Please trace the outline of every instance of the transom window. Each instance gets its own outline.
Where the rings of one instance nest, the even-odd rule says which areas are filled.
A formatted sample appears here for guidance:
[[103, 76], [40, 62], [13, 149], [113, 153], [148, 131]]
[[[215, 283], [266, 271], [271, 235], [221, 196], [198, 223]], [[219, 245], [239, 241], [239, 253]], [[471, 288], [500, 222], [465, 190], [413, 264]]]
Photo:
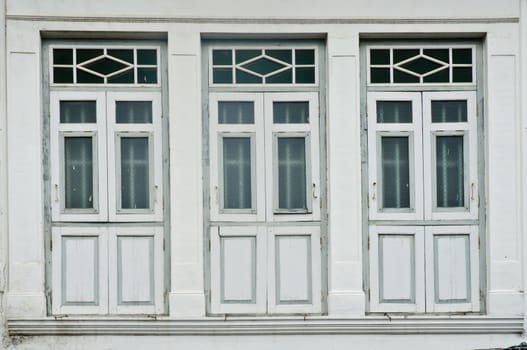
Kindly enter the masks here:
[[51, 83], [56, 84], [89, 84], [108, 85], [121, 84], [146, 85], [159, 84], [159, 50], [155, 47], [130, 48], [126, 47], [64, 47], [56, 46], [51, 49]]
[[245, 85], [249, 84], [264, 85], [276, 84], [283, 85], [317, 84], [317, 49], [312, 47], [292, 48], [283, 47], [267, 48], [220, 48], [212, 47], [210, 51], [211, 70], [210, 79], [211, 85]]
[[368, 74], [368, 84], [375, 84], [475, 84], [474, 46], [456, 46], [450, 47], [438, 46], [416, 47], [407, 46], [403, 47], [374, 46], [367, 49]]

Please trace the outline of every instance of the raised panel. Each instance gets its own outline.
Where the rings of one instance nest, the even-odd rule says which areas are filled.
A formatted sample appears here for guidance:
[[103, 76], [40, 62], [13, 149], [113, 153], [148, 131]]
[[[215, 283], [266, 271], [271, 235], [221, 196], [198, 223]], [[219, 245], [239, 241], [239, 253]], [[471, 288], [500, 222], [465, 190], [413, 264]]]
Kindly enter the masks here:
[[98, 236], [87, 236], [83, 237], [75, 236], [62, 236], [62, 305], [97, 305], [99, 302], [99, 295], [98, 291], [99, 285], [98, 267], [99, 263]]
[[415, 291], [416, 287], [415, 274], [415, 235], [409, 234], [379, 234], [378, 238], [379, 254], [379, 269], [378, 273], [379, 279], [379, 299], [381, 303], [406, 303], [410, 304], [415, 303]]
[[438, 235], [434, 237], [434, 262], [435, 302], [440, 303], [445, 303], [466, 302], [470, 300], [470, 266], [469, 235]]
[[277, 283], [275, 286], [276, 300], [278, 304], [299, 303], [311, 303], [311, 251], [310, 236], [278, 236], [275, 240], [275, 279]]
[[321, 253], [320, 228], [316, 226], [283, 226], [269, 228], [267, 233], [268, 243], [268, 312], [272, 314], [291, 313], [321, 313]]
[[477, 246], [477, 226], [433, 226], [426, 228], [427, 304], [427, 311], [432, 312], [479, 311], [479, 256]]
[[370, 286], [371, 290], [370, 301], [370, 311], [377, 312], [421, 312], [425, 311], [424, 250], [424, 232], [423, 227], [402, 226], [370, 226]]
[[108, 229], [109, 243], [109, 308], [111, 314], [135, 314], [139, 313], [154, 314], [162, 313], [164, 304], [163, 297], [164, 276], [163, 231], [162, 227], [113, 227]]
[[248, 303], [252, 304], [256, 303], [256, 237], [221, 237], [221, 288], [221, 299], [222, 303]]
[[132, 236], [117, 236], [118, 292], [118, 303], [121, 305], [131, 304], [132, 305], [146, 304], [150, 305], [153, 304], [154, 290], [154, 254], [153, 250], [154, 240], [153, 236], [142, 236], [138, 237]]
[[254, 226], [224, 226], [220, 227], [211, 227], [210, 235], [211, 241], [211, 312], [216, 314], [233, 313], [265, 313], [266, 309], [265, 299], [266, 291], [266, 241], [265, 228]]
[[52, 252], [52, 288], [53, 292], [52, 305], [52, 314], [106, 314], [108, 310], [108, 288], [107, 237], [105, 233], [105, 229], [94, 227], [54, 227], [52, 231], [52, 241], [54, 245]]

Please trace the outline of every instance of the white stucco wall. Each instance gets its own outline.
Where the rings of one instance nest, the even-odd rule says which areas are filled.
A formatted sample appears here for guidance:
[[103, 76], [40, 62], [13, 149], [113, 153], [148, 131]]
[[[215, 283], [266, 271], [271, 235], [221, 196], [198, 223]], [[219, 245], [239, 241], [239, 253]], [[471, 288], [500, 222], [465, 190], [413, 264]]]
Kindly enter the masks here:
[[255, 17], [260, 18], [313, 18], [317, 19], [332, 18], [348, 18], [371, 19], [385, 18], [390, 19], [421, 19], [425, 18], [442, 19], [465, 18], [518, 18], [519, 0], [513, 0], [501, 2], [489, 0], [470, 0], [458, 1], [454, 0], [436, 1], [424, 1], [406, 0], [398, 1], [396, 5], [384, 0], [356, 0], [352, 1], [340, 0], [332, 0], [321, 2], [312, 1], [307, 7], [305, 2], [299, 0], [283, 2], [279, 0], [263, 1], [245, 1], [241, 0], [219, 1], [201, 0], [190, 2], [183, 0], [172, 1], [154, 0], [147, 3], [140, 0], [131, 0], [124, 3], [120, 1], [107, 2], [103, 5], [81, 0], [67, 1], [54, 1], [44, 2], [36, 0], [7, 0], [8, 15], [37, 16], [124, 17], [128, 16], [141, 18], [154, 17], [186, 17], [197, 18], [218, 17], [238, 19]]
[[7, 239], [6, 202], [7, 197], [6, 194], [6, 156], [7, 154], [5, 145], [6, 99], [5, 59], [5, 1], [1, 0], [0, 3], [0, 347], [3, 342], [5, 336], [7, 335], [5, 323], [4, 300], [4, 294], [6, 286]]
[[[7, 195], [0, 199], [2, 214], [8, 205], [8, 215], [1, 214], [0, 234], [9, 226], [8, 237], [0, 248], [0, 268], [9, 251], [7, 313], [9, 319], [46, 320], [45, 272], [41, 126], [42, 111], [41, 50], [41, 33], [82, 32], [115, 33], [166, 33], [168, 46], [169, 117], [171, 193], [171, 283], [168, 320], [200, 319], [205, 316], [203, 242], [201, 93], [201, 34], [206, 33], [226, 38], [249, 33], [289, 37], [299, 34], [306, 37], [327, 37], [327, 111], [329, 207], [328, 318], [363, 318], [366, 307], [363, 282], [361, 174], [359, 51], [360, 35], [406, 37], [409, 33], [423, 37], [484, 37], [486, 190], [487, 210], [487, 316], [521, 319], [524, 314], [523, 283], [523, 216], [525, 212], [522, 177], [522, 140], [527, 136], [527, 93], [520, 83], [527, 80], [527, 72], [521, 69], [520, 43], [527, 44], [526, 28], [520, 33], [520, 1], [398, 1], [396, 6], [389, 0], [314, 2], [308, 6], [299, 1], [283, 2], [273, 0], [258, 4], [242, 1], [108, 1], [104, 3], [77, 0], [67, 1], [7, 0], [7, 53], [0, 56], [0, 81], [7, 81], [7, 108], [3, 96], [6, 90], [0, 86], [0, 152], [4, 150], [4, 107], [7, 111], [7, 154], [0, 153], [0, 165], [7, 155], [9, 166], [0, 168], [1, 189], [7, 189]], [[428, 348], [485, 348], [517, 344], [521, 338], [513, 333], [505, 334], [403, 336], [375, 335], [303, 336], [161, 337], [31, 337], [13, 345], [12, 349], [139, 349], [153, 343], [160, 349], [178, 345], [183, 348], [288, 348], [292, 347], [343, 349], [353, 344], [358, 348], [374, 349], [389, 343], [397, 348], [418, 348], [426, 342]], [[7, 79], [2, 78], [4, 56], [7, 60]]]

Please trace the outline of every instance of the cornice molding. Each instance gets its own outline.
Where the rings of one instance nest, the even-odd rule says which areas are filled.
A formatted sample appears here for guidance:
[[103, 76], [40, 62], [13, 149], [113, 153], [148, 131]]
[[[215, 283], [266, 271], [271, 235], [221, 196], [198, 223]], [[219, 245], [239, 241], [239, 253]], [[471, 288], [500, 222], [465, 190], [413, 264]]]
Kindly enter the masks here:
[[248, 17], [240, 18], [218, 17], [154, 17], [110, 16], [65, 16], [43, 15], [25, 15], [10, 14], [6, 15], [6, 20], [27, 21], [62, 22], [112, 22], [135, 23], [150, 23], [154, 22], [163, 23], [167, 22], [174, 23], [195, 23], [200, 24], [204, 23], [247, 24], [426, 24], [441, 23], [439, 24], [452, 23], [458, 24], [465, 23], [519, 23], [519, 17], [466, 17], [424, 18], [386, 18], [364, 17], [358, 18], [336, 17], [307, 17], [301, 18], [289, 17]]
[[267, 335], [290, 334], [473, 334], [520, 334], [523, 330], [523, 319], [519, 317], [502, 318], [478, 316], [440, 317], [410, 317], [393, 316], [389, 319], [385, 317], [369, 317], [361, 319], [306, 318], [232, 318], [175, 319], [161, 318], [71, 318], [11, 319], [7, 321], [9, 335]]

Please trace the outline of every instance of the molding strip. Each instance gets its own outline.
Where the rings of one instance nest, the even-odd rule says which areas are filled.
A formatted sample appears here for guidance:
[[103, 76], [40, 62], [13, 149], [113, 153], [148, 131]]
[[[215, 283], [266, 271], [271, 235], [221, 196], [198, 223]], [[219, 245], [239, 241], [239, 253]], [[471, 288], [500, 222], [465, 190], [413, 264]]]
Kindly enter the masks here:
[[438, 23], [442, 24], [453, 23], [519, 23], [519, 17], [505, 17], [459, 18], [336, 18], [332, 17], [322, 18], [318, 17], [308, 18], [291, 18], [253, 17], [239, 18], [217, 17], [118, 17], [101, 16], [99, 17], [77, 16], [57, 16], [49, 15], [45, 16], [29, 15], [7, 15], [6, 20], [27, 21], [68, 22], [123, 22], [127, 23], [131, 22], [140, 23], [148, 22], [199, 23], [231, 23], [254, 24], [343, 24], [415, 24]]
[[520, 334], [523, 330], [523, 317], [505, 318], [475, 317], [468, 316], [427, 318], [423, 317], [404, 317], [392, 316], [391, 319], [377, 317], [358, 319], [302, 318], [214, 318], [176, 320], [172, 319], [132, 318], [123, 319], [107, 318], [70, 318], [12, 319], [7, 321], [9, 335], [265, 335], [288, 334], [446, 334]]

